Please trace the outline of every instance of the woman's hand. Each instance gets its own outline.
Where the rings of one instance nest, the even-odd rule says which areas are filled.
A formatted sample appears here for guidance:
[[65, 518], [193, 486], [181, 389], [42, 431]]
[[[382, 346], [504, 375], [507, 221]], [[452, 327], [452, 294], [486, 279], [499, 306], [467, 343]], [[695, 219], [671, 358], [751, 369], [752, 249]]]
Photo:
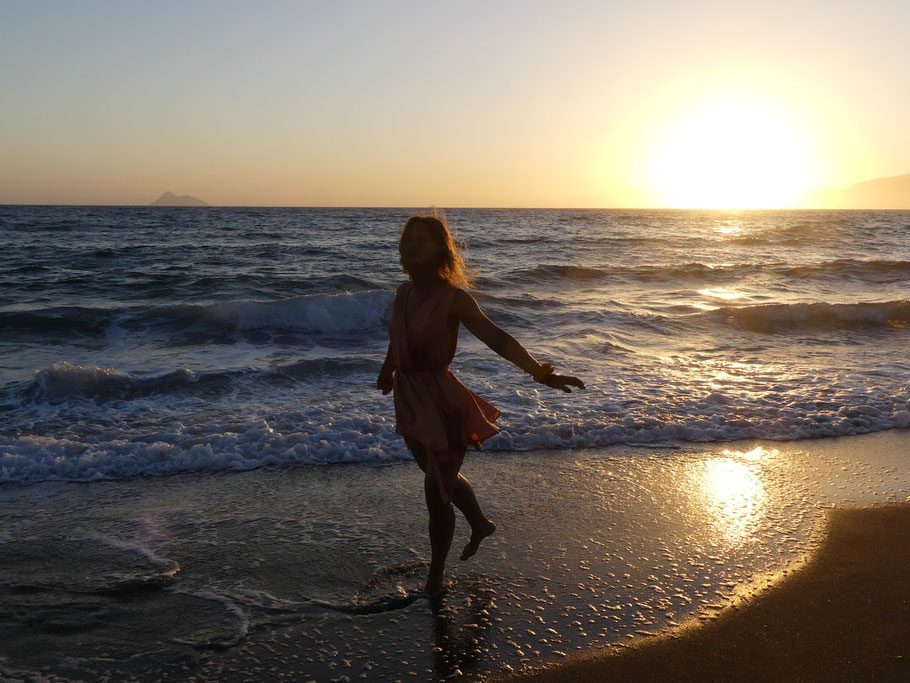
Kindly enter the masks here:
[[559, 389], [567, 393], [571, 393], [570, 385], [582, 389], [586, 388], [583, 381], [575, 377], [551, 374], [543, 379], [541, 383], [545, 384], [550, 387], [555, 389]]
[[394, 379], [393, 370], [387, 370], [384, 368], [380, 373], [377, 380], [377, 388], [381, 390], [384, 396], [393, 391]]

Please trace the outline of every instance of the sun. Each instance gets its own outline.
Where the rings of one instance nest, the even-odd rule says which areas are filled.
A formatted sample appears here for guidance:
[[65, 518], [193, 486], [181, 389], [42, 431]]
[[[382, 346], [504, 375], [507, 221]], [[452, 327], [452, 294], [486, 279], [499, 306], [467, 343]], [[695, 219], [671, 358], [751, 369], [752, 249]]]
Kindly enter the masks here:
[[679, 208], [738, 209], [789, 208], [795, 204], [800, 195], [811, 188], [815, 179], [812, 156], [807, 145], [808, 135], [780, 109], [769, 103], [742, 98], [703, 102], [672, 118], [655, 138], [651, 162], [652, 182], [668, 207]]

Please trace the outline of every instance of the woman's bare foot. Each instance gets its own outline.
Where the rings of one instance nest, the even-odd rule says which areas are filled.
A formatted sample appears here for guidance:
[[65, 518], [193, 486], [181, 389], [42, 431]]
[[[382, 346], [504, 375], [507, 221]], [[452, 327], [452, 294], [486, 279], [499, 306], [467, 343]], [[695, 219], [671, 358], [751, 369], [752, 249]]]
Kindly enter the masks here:
[[436, 595], [442, 591], [444, 587], [443, 578], [444, 580], [444, 572], [443, 570], [436, 572], [431, 569], [426, 582], [424, 591], [427, 596], [432, 597]]
[[460, 557], [461, 560], [467, 560], [475, 554], [482, 540], [496, 531], [496, 524], [489, 520], [487, 520], [486, 524], [479, 530], [472, 529], [472, 533], [470, 541], [466, 544]]

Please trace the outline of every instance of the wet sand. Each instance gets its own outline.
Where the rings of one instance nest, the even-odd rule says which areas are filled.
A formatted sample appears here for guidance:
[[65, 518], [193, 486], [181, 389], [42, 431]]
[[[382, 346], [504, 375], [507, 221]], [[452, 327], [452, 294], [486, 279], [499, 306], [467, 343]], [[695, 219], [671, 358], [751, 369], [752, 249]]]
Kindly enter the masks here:
[[730, 605], [709, 622], [695, 620], [677, 630], [624, 647], [614, 646], [516, 676], [512, 680], [543, 682], [568, 681], [771, 681], [887, 681], [910, 680], [910, 502], [858, 508], [848, 507], [827, 510], [827, 537], [807, 564], [759, 595]]
[[[827, 509], [902, 503], [910, 492], [910, 429], [861, 436], [796, 442], [691, 443], [553, 451], [471, 453], [464, 468], [488, 514], [500, 526], [468, 563], [456, 559], [469, 530], [459, 515], [445, 598], [431, 602], [421, 594], [429, 555], [421, 472], [413, 463], [377, 468], [350, 466], [284, 468], [107, 481], [0, 486], [0, 680], [274, 680], [447, 680], [464, 676], [479, 677], [566, 661], [585, 661], [577, 671], [589, 671], [594, 654], [624, 642], [637, 648], [656, 648], [691, 622], [712, 621], [710, 629], [745, 611], [729, 605], [759, 603], [799, 577], [824, 538]], [[844, 642], [860, 630], [864, 650], [891, 653], [907, 631], [872, 631], [873, 616], [896, 625], [900, 602], [880, 592], [884, 606], [869, 605], [865, 613], [831, 602], [831, 635], [798, 646], [809, 627], [795, 622], [776, 635], [770, 629], [788, 622], [771, 611], [759, 631], [746, 626], [741, 637], [752, 652], [764, 647], [777, 671], [755, 673], [759, 678], [790, 678], [791, 659], [817, 653], [829, 663], [848, 649]], [[662, 679], [743, 678], [738, 669], [708, 663], [698, 643], [688, 656], [666, 659], [675, 667], [653, 674]], [[853, 567], [823, 574], [837, 581], [832, 600], [866, 598], [868, 591], [852, 579]], [[900, 571], [877, 559], [882, 590], [904, 587], [887, 573]], [[736, 667], [763, 660], [758, 654], [734, 657]], [[839, 663], [830, 670], [856, 678], [853, 669]], [[792, 615], [794, 599], [787, 598], [780, 613]]]

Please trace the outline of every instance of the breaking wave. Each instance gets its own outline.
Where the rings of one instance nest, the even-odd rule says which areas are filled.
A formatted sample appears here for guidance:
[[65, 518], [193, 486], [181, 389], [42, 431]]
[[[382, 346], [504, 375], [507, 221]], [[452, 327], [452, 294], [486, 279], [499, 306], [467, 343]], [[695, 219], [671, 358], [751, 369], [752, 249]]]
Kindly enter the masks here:
[[275, 301], [233, 301], [204, 304], [176, 304], [148, 307], [129, 307], [108, 309], [80, 307], [65, 307], [26, 311], [0, 312], [0, 330], [9, 335], [30, 336], [70, 335], [96, 337], [110, 334], [116, 327], [133, 333], [216, 332], [239, 332], [255, 330], [287, 331], [311, 334], [348, 334], [371, 329], [381, 329], [389, 316], [394, 293], [386, 290], [374, 290], [351, 293], [303, 295]]

